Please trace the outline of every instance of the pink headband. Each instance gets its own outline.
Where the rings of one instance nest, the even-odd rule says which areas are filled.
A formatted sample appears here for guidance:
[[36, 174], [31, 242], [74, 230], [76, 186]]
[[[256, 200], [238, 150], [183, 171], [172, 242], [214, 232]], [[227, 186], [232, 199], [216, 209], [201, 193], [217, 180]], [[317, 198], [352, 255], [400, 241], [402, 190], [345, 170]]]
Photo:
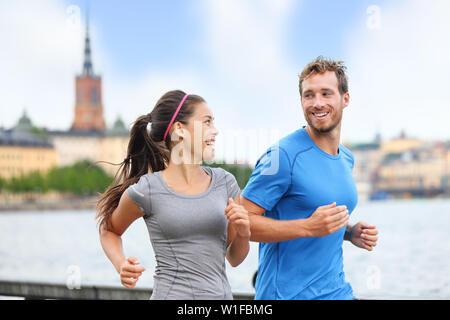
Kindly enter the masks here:
[[186, 99], [189, 95], [190, 94], [186, 94], [181, 101], [178, 106], [168, 126], [164, 135], [163, 141], [165, 141], [168, 133], [178, 113]]

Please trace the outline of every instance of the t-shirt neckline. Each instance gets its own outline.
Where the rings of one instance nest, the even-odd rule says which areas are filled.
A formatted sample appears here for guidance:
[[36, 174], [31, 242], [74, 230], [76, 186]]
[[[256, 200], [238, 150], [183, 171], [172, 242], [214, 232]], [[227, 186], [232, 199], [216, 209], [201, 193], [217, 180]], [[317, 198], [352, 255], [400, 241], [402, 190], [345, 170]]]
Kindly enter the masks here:
[[326, 152], [319, 147], [311, 138], [306, 130], [306, 126], [303, 126], [301, 130], [302, 132], [310, 142], [315, 149], [321, 154], [328, 158], [335, 160], [340, 159], [342, 153], [341, 146], [339, 143], [338, 149], [338, 153], [337, 155], [333, 155]]
[[215, 182], [215, 176], [214, 172], [211, 168], [203, 166], [200, 166], [207, 174], [211, 176], [211, 181], [209, 187], [203, 192], [199, 194], [192, 194], [194, 195], [180, 193], [171, 189], [163, 178], [162, 175], [162, 171], [159, 171], [155, 173], [155, 174], [162, 184], [167, 191], [179, 197], [192, 199], [204, 197], [210, 193], [212, 189]]

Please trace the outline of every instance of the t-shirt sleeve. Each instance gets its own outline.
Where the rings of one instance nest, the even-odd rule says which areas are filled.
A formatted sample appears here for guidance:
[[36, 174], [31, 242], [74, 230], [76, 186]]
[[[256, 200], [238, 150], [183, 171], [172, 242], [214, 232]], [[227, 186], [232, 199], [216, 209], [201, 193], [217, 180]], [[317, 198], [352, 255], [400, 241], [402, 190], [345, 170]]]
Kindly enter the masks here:
[[351, 168], [353, 171], [354, 167], [354, 157], [352, 153], [350, 151], [351, 163]]
[[229, 173], [230, 172], [225, 171], [225, 176], [227, 187], [227, 197], [229, 198], [231, 197], [234, 201], [239, 194], [240, 194], [241, 190], [233, 174]]
[[244, 197], [267, 210], [267, 211], [271, 210], [287, 191], [291, 183], [291, 163], [285, 150], [280, 147], [276, 146], [271, 148], [258, 160], [247, 184], [242, 193]]
[[139, 206], [145, 216], [151, 213], [149, 194], [150, 194], [150, 185], [148, 181], [145, 176], [142, 176], [137, 183], [130, 185], [125, 191], [129, 198]]

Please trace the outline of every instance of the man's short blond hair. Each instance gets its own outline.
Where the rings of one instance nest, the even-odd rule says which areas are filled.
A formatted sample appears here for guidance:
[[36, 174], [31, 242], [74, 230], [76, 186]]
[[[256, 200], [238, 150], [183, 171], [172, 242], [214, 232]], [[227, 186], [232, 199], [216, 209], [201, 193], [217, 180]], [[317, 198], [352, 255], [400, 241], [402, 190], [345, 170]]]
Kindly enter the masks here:
[[342, 61], [337, 61], [325, 58], [323, 56], [319, 56], [313, 61], [308, 64], [303, 70], [299, 77], [299, 87], [300, 95], [302, 95], [302, 84], [304, 80], [315, 74], [322, 74], [328, 71], [335, 72], [338, 82], [338, 88], [341, 95], [348, 92], [348, 80], [345, 71], [346, 67]]

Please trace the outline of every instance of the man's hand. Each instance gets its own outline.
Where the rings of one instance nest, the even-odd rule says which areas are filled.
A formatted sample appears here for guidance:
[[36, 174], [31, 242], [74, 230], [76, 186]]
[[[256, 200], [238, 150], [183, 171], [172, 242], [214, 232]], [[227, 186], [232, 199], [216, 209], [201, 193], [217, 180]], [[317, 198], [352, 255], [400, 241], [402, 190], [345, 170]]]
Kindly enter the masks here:
[[349, 218], [348, 211], [345, 205], [340, 206], [336, 206], [335, 202], [328, 205], [318, 207], [314, 213], [310, 217], [306, 219], [306, 223], [305, 227], [307, 232], [307, 236], [312, 237], [318, 237], [325, 236], [331, 234], [347, 225], [348, 219]]
[[368, 224], [364, 222], [360, 222], [353, 226], [351, 232], [350, 241], [356, 246], [367, 250], [371, 252], [376, 245], [378, 238], [378, 231], [375, 226]]

